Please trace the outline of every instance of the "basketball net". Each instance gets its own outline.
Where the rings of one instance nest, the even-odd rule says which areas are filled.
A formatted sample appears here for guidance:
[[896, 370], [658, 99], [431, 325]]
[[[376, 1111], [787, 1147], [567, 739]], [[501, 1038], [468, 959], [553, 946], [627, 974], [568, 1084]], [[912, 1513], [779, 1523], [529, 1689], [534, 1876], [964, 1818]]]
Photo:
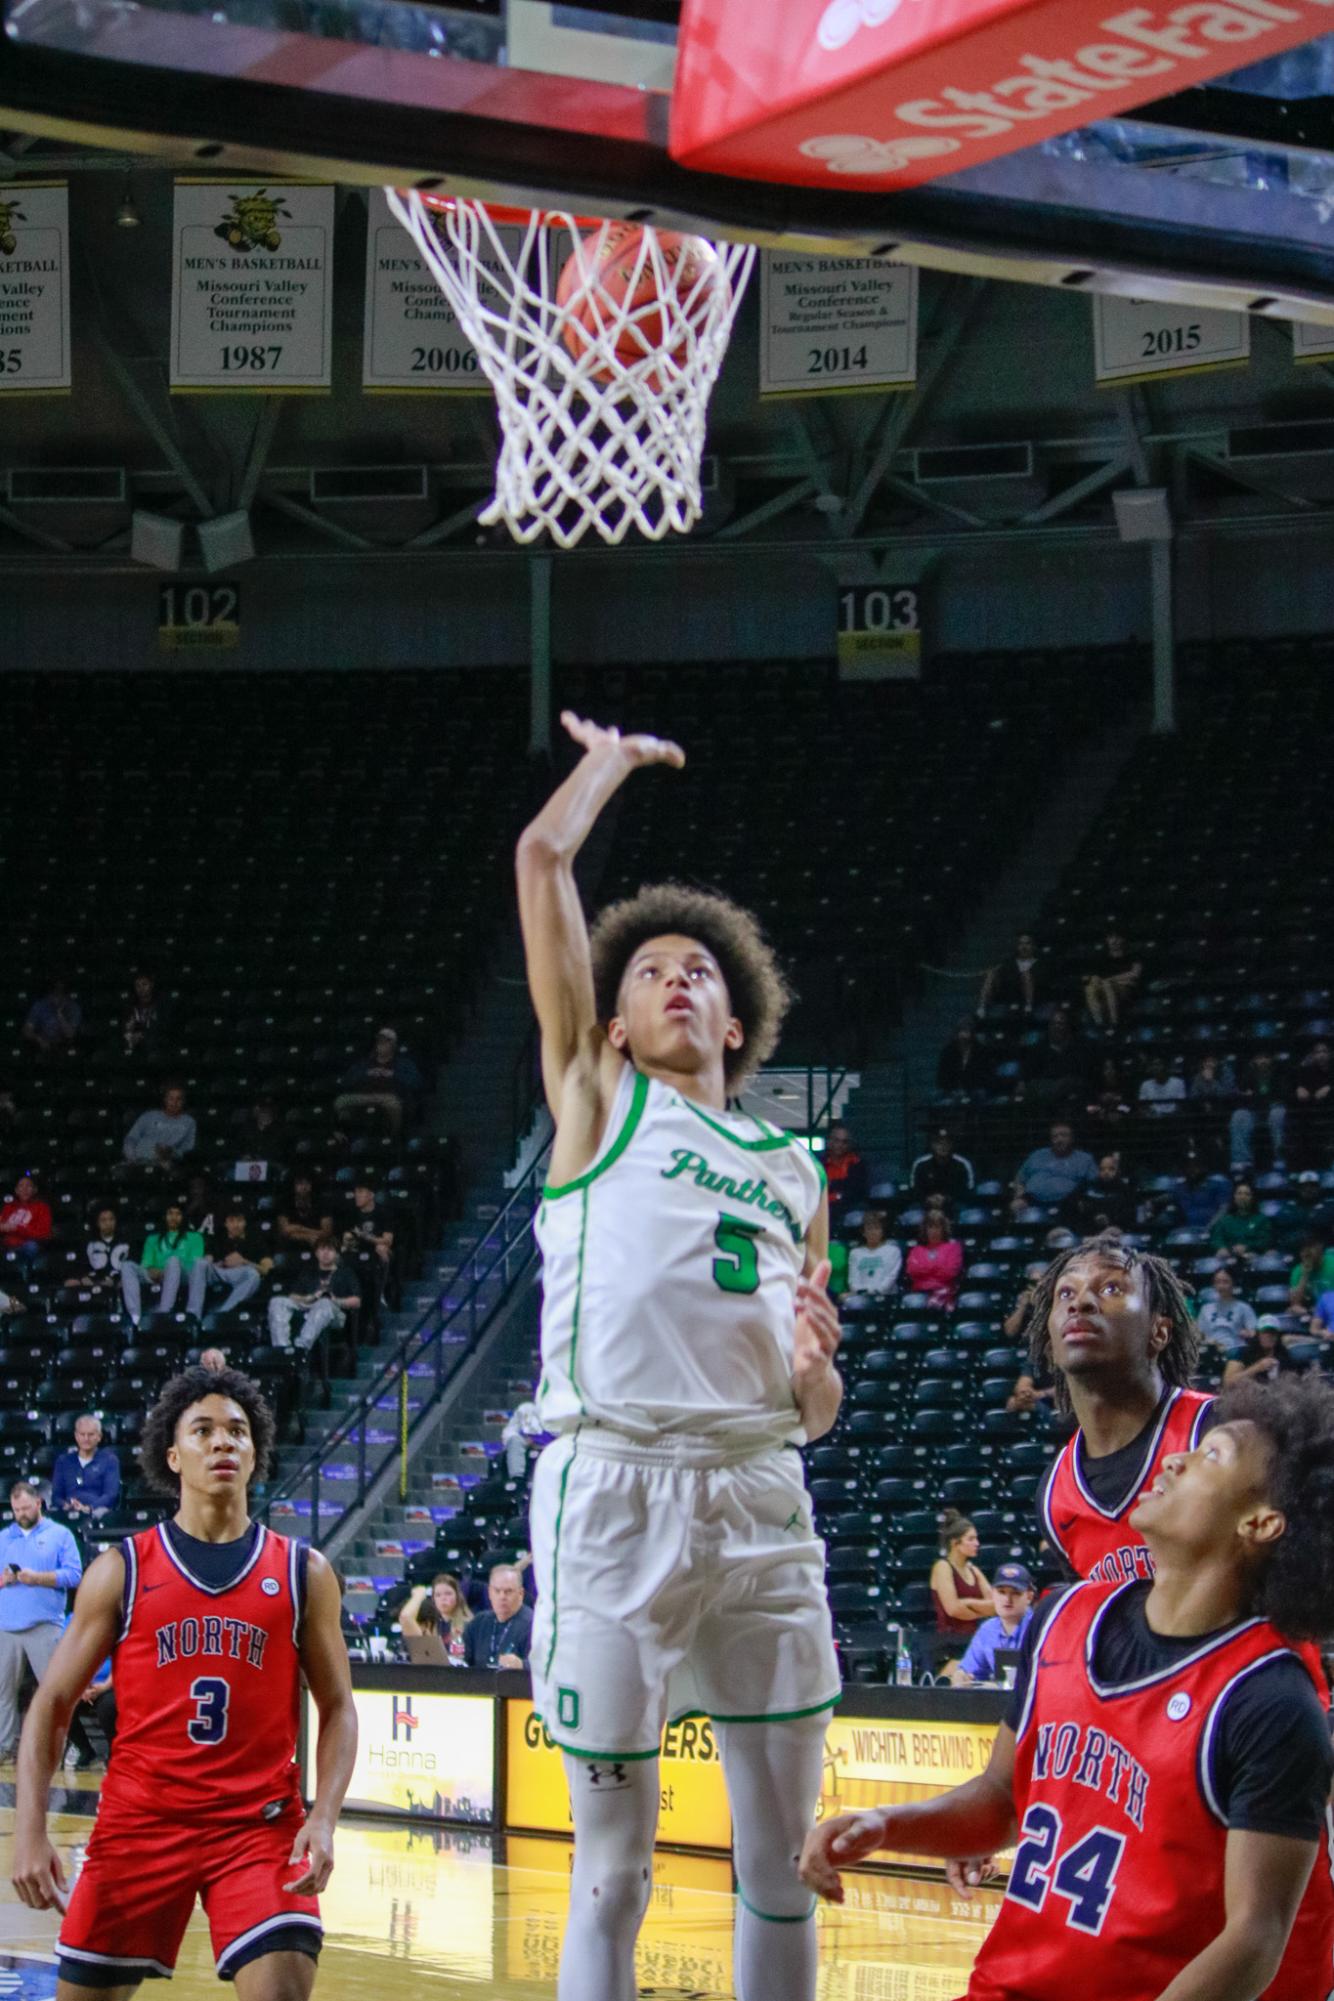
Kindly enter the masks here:
[[[755, 257], [753, 245], [711, 245], [708, 264], [665, 255], [656, 231], [634, 230], [633, 269], [612, 292], [602, 277], [615, 224], [590, 222], [565, 212], [492, 209], [476, 200], [386, 189], [390, 209], [409, 232], [473, 347], [496, 395], [502, 438], [493, 499], [478, 518], [484, 526], [503, 521], [519, 543], [531, 543], [546, 533], [561, 548], [574, 547], [590, 529], [614, 545], [632, 529], [651, 539], [689, 530], [701, 515], [700, 477], [708, 399], [724, 358], [734, 317]], [[578, 261], [564, 302], [556, 296], [561, 274], [571, 255]]]

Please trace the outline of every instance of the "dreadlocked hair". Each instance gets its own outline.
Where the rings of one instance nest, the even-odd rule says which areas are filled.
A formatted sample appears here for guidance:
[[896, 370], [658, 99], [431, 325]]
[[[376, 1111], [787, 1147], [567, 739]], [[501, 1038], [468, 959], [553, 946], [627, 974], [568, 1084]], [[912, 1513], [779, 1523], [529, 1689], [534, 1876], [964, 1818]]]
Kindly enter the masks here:
[[590, 940], [597, 1018], [604, 1027], [617, 1012], [620, 984], [633, 954], [649, 939], [672, 934], [693, 939], [706, 948], [717, 962], [727, 989], [731, 1010], [742, 1026], [744, 1038], [740, 1048], [724, 1050], [724, 1080], [730, 1096], [774, 1053], [784, 1019], [794, 996], [755, 915], [718, 893], [671, 881], [641, 887], [635, 896], [607, 906], [592, 925]]
[[1033, 1293], [1026, 1325], [1031, 1369], [1036, 1373], [1050, 1372], [1054, 1379], [1056, 1408], [1067, 1415], [1072, 1408], [1065, 1376], [1053, 1363], [1049, 1325], [1058, 1281], [1070, 1266], [1083, 1258], [1095, 1259], [1143, 1277], [1150, 1307], [1155, 1318], [1166, 1318], [1172, 1326], [1169, 1341], [1154, 1359], [1165, 1382], [1173, 1388], [1187, 1388], [1197, 1366], [1201, 1339], [1182, 1283], [1168, 1260], [1128, 1245], [1119, 1231], [1109, 1230], [1080, 1242], [1059, 1254], [1047, 1267]]
[[266, 1479], [276, 1435], [275, 1418], [257, 1383], [236, 1368], [213, 1370], [195, 1365], [168, 1380], [145, 1419], [140, 1448], [141, 1469], [149, 1482], [158, 1490], [176, 1497], [180, 1491], [180, 1477], [169, 1465], [166, 1454], [175, 1441], [177, 1426], [188, 1408], [212, 1395], [230, 1399], [240, 1406], [248, 1419], [255, 1453], [252, 1484]]
[[1251, 1612], [1267, 1619], [1288, 1639], [1327, 1641], [1334, 1632], [1334, 1386], [1309, 1372], [1265, 1386], [1253, 1379], [1241, 1381], [1225, 1392], [1215, 1405], [1215, 1424], [1249, 1423], [1263, 1435], [1268, 1457], [1266, 1499], [1287, 1518], [1285, 1532], [1268, 1548], [1257, 1569]]

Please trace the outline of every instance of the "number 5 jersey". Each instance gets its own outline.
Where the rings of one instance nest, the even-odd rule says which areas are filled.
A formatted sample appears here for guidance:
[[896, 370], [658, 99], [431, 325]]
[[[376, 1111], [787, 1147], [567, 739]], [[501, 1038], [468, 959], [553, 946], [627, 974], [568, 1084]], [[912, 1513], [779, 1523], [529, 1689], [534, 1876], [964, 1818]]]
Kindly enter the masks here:
[[805, 1262], [805, 1237], [822, 1199], [823, 1171], [800, 1141], [745, 1114], [702, 1109], [670, 1087], [625, 1065], [599, 1154], [587, 1172], [564, 1186], [546, 1188], [535, 1229], [544, 1257], [543, 1374], [538, 1400], [544, 1426], [560, 1433], [587, 1423], [605, 1424], [646, 1443], [673, 1432], [702, 1435], [759, 1449], [803, 1440], [791, 1387], [796, 1286]]
[[299, 1696], [299, 1641], [305, 1594], [306, 1547], [254, 1523], [252, 1549], [228, 1584], [212, 1585], [191, 1571], [164, 1523], [121, 1543], [126, 1568], [122, 1628], [113, 1656], [113, 1683], [117, 1708], [116, 1742], [101, 1794], [104, 1805], [193, 1818], [250, 1817], [300, 1799], [296, 1754]]

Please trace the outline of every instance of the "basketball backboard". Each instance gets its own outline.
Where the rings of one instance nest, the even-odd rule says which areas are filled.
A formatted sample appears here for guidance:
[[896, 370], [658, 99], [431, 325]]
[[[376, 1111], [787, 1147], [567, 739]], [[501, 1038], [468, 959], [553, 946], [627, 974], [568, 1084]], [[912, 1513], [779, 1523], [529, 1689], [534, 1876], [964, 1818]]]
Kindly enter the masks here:
[[[1326, 149], [1334, 91], [1334, 37], [1325, 37], [1266, 64], [898, 194], [797, 185], [690, 171], [671, 160], [666, 143], [681, 11], [677, 0], [605, 0], [597, 7], [546, 0], [460, 0], [436, 7], [407, 0], [0, 0], [0, 128], [62, 141], [153, 153], [178, 167], [431, 187], [523, 204], [554, 204], [814, 252], [877, 255], [985, 276], [1196, 301], [1334, 324], [1334, 156]], [[738, 0], [767, 26], [783, 16]]]

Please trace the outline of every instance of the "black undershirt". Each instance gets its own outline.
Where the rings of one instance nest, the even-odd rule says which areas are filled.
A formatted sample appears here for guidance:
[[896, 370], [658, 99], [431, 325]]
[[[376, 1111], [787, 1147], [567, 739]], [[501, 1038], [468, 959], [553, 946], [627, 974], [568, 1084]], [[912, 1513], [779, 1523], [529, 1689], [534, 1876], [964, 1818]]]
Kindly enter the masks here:
[[212, 1590], [226, 1589], [237, 1581], [249, 1562], [264, 1531], [260, 1522], [250, 1523], [241, 1539], [220, 1543], [204, 1541], [187, 1534], [173, 1519], [163, 1524], [168, 1541], [183, 1565], [203, 1584]]
[[[1165, 1404], [1173, 1392], [1167, 1391], [1144, 1426], [1128, 1444], [1111, 1453], [1095, 1457], [1085, 1449], [1079, 1451], [1078, 1466], [1081, 1479], [1099, 1508], [1110, 1514], [1119, 1514], [1137, 1494], [1146, 1469], [1145, 1461], [1151, 1437], [1162, 1419]], [[1045, 1494], [1055, 1471], [1055, 1460], [1044, 1478], [1038, 1509], [1040, 1531], [1045, 1534]], [[1199, 1424], [1200, 1439], [1217, 1423], [1217, 1399], [1208, 1406]], [[1076, 1581], [1076, 1574], [1067, 1563], [1065, 1569], [1069, 1581]], [[1078, 1448], [1072, 1443], [1072, 1454]]]
[[[1223, 1708], [1211, 1758], [1211, 1780], [1227, 1827], [1308, 1840], [1322, 1839], [1334, 1764], [1329, 1718], [1301, 1661], [1291, 1655], [1253, 1672], [1234, 1689]], [[1100, 1682], [1117, 1688], [1167, 1670], [1199, 1648], [1208, 1636], [1168, 1637], [1151, 1632], [1144, 1610], [1151, 1584], [1137, 1580], [1113, 1599], [1099, 1629], [1094, 1663]], [[1054, 1592], [1041, 1602], [1021, 1644], [1018, 1678], [1005, 1719], [1012, 1729], [1018, 1729], [1038, 1641], [1065, 1593]]]

